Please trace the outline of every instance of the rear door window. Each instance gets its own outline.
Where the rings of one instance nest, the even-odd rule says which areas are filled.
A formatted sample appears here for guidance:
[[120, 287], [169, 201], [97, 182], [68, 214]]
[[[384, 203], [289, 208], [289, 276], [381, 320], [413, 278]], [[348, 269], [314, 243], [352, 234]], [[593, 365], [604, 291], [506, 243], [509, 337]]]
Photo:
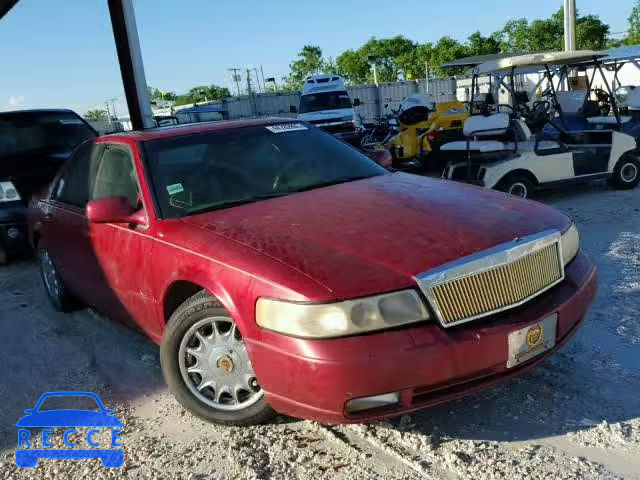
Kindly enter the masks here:
[[96, 149], [93, 141], [88, 141], [79, 147], [73, 156], [66, 165], [53, 193], [53, 199], [66, 204], [84, 209], [88, 201], [89, 195], [89, 186], [91, 179], [91, 163], [92, 155]]

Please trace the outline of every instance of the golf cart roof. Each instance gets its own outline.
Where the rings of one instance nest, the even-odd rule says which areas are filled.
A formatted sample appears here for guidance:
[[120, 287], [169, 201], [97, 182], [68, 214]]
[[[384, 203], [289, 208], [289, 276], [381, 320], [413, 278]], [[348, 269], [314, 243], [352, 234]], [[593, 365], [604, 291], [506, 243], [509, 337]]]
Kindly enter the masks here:
[[487, 62], [525, 54], [522, 52], [502, 52], [504, 53], [499, 53], [483, 55], [479, 55], [467, 57], [448, 62], [441, 65], [443, 69], [447, 68], [474, 67]]
[[632, 46], [628, 46], [606, 50], [601, 53], [605, 55], [601, 60], [606, 63], [616, 62], [622, 62], [640, 59], [640, 45], [636, 45]]
[[484, 74], [515, 69], [525, 69], [533, 67], [541, 67], [547, 65], [573, 65], [604, 57], [605, 55], [599, 52], [590, 50], [584, 50], [580, 51], [556, 52], [547, 52], [507, 57], [483, 63], [476, 68], [476, 74]]

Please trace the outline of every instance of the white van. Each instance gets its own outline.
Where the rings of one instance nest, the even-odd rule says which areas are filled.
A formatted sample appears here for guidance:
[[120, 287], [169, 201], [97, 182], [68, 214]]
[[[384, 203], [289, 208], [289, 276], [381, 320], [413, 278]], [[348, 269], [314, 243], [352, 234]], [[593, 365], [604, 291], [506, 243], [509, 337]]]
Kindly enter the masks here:
[[292, 106], [291, 111], [298, 114], [299, 118], [317, 126], [343, 140], [355, 144], [359, 144], [359, 139], [362, 132], [362, 125], [354, 111], [354, 107], [360, 105], [359, 99], [352, 99], [347, 91], [344, 79], [336, 75], [316, 75], [308, 78], [305, 82], [298, 107]]

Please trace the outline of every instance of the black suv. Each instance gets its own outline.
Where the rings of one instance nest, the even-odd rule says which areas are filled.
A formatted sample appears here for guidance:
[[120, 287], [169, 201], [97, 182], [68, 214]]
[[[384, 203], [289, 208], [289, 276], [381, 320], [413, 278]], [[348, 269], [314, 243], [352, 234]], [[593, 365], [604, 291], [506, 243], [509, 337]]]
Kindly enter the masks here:
[[27, 110], [11, 112], [0, 112], [0, 264], [5, 263], [10, 255], [27, 248], [26, 215], [26, 207], [32, 195], [48, 185], [66, 159], [79, 144], [97, 136], [97, 132], [83, 119], [72, 110]]

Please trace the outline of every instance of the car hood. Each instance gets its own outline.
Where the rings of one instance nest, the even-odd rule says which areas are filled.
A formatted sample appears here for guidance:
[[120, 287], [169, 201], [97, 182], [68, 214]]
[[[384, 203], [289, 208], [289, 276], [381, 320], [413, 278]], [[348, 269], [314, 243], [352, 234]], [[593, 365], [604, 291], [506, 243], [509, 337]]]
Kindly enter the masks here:
[[521, 237], [551, 229], [566, 230], [571, 220], [551, 207], [477, 187], [401, 173], [395, 173], [264, 201], [239, 207], [187, 217], [182, 220], [201, 229], [226, 237], [265, 254], [312, 278], [324, 286], [337, 298], [349, 298], [415, 286], [414, 276], [446, 263]]
[[51, 182], [62, 165], [71, 154], [71, 151], [63, 152], [33, 152], [0, 157], [0, 180], [11, 180], [16, 187], [23, 201], [28, 202], [32, 195]]
[[100, 412], [84, 410], [63, 409], [46, 411], [23, 416], [15, 426], [22, 427], [123, 427], [122, 423], [117, 417]]

